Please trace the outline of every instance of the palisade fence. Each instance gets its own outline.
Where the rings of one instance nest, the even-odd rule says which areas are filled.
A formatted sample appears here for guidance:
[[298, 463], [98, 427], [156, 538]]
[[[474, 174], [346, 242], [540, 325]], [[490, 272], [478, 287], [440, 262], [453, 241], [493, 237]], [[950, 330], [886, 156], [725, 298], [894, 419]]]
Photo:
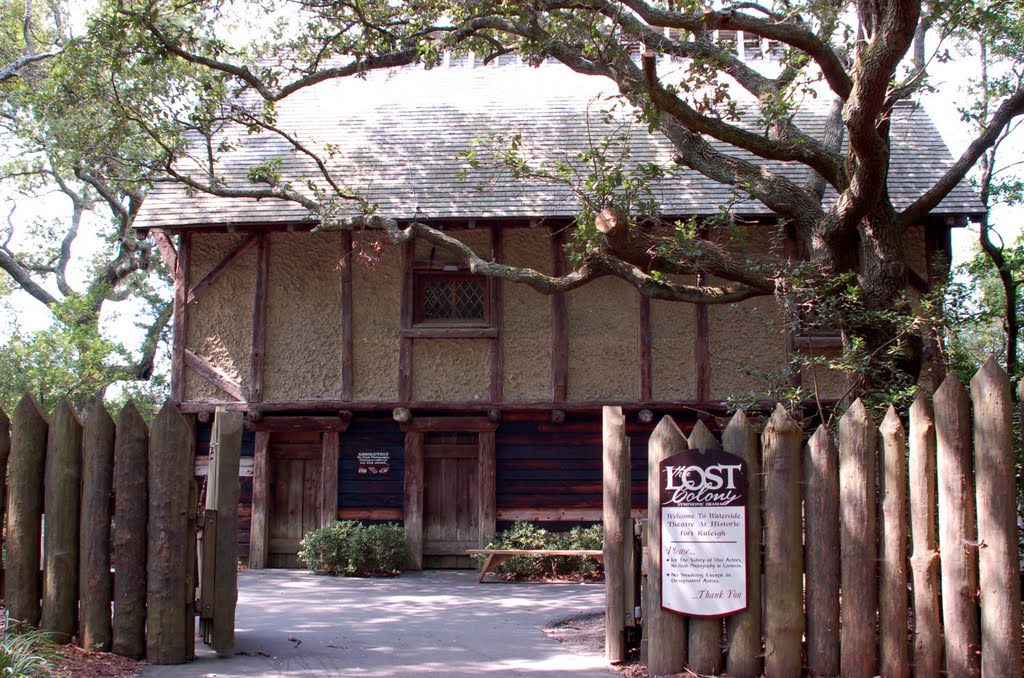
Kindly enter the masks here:
[[748, 610], [723, 618], [687, 618], [660, 608], [658, 461], [680, 449], [719, 446], [701, 423], [688, 440], [668, 416], [653, 431], [648, 452], [650, 468], [647, 581], [643, 628], [649, 674], [664, 675], [687, 670], [700, 675], [727, 673], [732, 678], [810, 676], [1021, 676], [1021, 603], [1012, 389], [1006, 374], [990, 359], [970, 382], [970, 396], [957, 378], [951, 374], [932, 397], [920, 396], [910, 409], [907, 428], [892, 408], [877, 428], [860, 401], [854, 403], [839, 422], [837, 440], [823, 427], [804, 441], [804, 432], [780, 405], [760, 435], [741, 412], [723, 430], [722, 447], [744, 458], [753, 479], [747, 507]]
[[[63, 398], [47, 421], [34, 398], [26, 394], [9, 419], [0, 409], [0, 470], [6, 469], [6, 484], [0, 481], [0, 511], [6, 506], [4, 598], [8, 623], [21, 622], [48, 631], [58, 643], [76, 640], [85, 649], [106, 651], [159, 664], [179, 664], [194, 656], [196, 572], [196, 485], [193, 474], [193, 433], [173, 404], [166, 403], [148, 428], [133, 403], [126, 404], [114, 423], [101, 401], [88, 406], [81, 420], [70, 401]], [[226, 535], [236, 541], [233, 530]], [[230, 561], [232, 573], [238, 563]], [[234, 605], [232, 589], [231, 624]]]

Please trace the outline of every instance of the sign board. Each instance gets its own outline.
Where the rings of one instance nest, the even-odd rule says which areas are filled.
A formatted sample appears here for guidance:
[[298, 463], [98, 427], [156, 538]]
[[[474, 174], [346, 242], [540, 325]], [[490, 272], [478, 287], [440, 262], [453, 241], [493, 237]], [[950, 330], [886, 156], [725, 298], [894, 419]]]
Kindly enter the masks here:
[[746, 464], [742, 458], [722, 450], [691, 450], [681, 451], [664, 459], [659, 468], [661, 535], [661, 563], [662, 607], [678, 613], [695, 616], [721, 616], [741, 611], [747, 608], [746, 522], [747, 486]]
[[387, 451], [361, 451], [357, 453], [357, 475], [388, 475], [390, 470], [390, 453]]

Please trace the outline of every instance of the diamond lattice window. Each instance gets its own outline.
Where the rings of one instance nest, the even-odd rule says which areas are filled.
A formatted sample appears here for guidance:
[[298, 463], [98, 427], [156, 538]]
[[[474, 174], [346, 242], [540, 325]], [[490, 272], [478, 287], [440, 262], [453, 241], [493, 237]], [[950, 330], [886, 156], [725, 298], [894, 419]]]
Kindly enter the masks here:
[[464, 323], [479, 324], [488, 322], [487, 293], [487, 282], [482, 278], [465, 274], [454, 274], [432, 271], [417, 274], [417, 305], [415, 322], [420, 323]]

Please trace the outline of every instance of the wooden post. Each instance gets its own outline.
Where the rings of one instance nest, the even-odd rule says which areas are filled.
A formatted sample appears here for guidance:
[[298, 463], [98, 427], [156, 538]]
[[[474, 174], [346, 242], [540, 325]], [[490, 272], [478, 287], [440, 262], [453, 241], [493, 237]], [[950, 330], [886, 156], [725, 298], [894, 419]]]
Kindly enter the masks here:
[[907, 588], [907, 501], [908, 483], [906, 461], [906, 432], [894, 407], [890, 407], [879, 429], [881, 457], [879, 484], [882, 517], [879, 523], [881, 532], [879, 543], [882, 549], [880, 571], [879, 604], [880, 663], [882, 676], [910, 676], [911, 670], [907, 637], [908, 595]]
[[112, 495], [115, 429], [114, 423], [101, 400], [97, 399], [87, 411], [84, 427], [82, 453], [82, 497], [80, 519], [80, 570], [79, 574], [80, 596], [79, 608], [80, 620], [79, 645], [87, 650], [108, 652], [111, 648], [111, 596], [112, 582], [110, 566], [111, 504]]
[[496, 443], [494, 431], [481, 431], [479, 435], [479, 451], [478, 468], [479, 490], [478, 522], [480, 548], [484, 547], [493, 540], [496, 532]]
[[630, 493], [629, 451], [626, 445], [625, 420], [621, 406], [604, 406], [603, 411], [603, 545], [605, 576], [605, 649], [606, 659], [612, 663], [622, 662], [626, 657], [625, 634], [625, 590], [626, 586], [624, 548], [627, 536], [623, 532], [625, 524], [622, 514], [624, 503], [623, 495]]
[[[709, 310], [707, 304], [694, 304], [694, 353], [695, 387], [697, 400], [704, 403], [710, 398], [711, 386], [710, 323]], [[701, 284], [702, 276], [698, 276], [698, 284]]]
[[353, 242], [351, 230], [343, 230], [341, 234], [341, 252], [340, 277], [341, 299], [341, 341], [340, 348], [341, 370], [341, 399], [346, 402], [352, 400], [353, 394], [354, 349], [353, 338], [353, 308], [354, 302], [352, 269], [355, 264], [353, 256]]
[[268, 554], [269, 538], [268, 510], [269, 504], [269, 441], [270, 433], [266, 431], [257, 431], [255, 435], [255, 443], [253, 469], [253, 489], [252, 510], [250, 528], [250, 544], [249, 565], [250, 569], [261, 569], [266, 567]]
[[[551, 333], [552, 341], [551, 354], [552, 402], [561, 403], [567, 400], [569, 340], [567, 301], [565, 292], [557, 292], [551, 295]], [[564, 239], [562, 230], [552, 229], [550, 241], [553, 273], [557, 277], [565, 274], [565, 265], [563, 247]]]
[[238, 542], [237, 535], [237, 508], [240, 489], [239, 472], [243, 417], [241, 412], [228, 412], [218, 407], [215, 418], [213, 441], [207, 486], [206, 508], [216, 513], [215, 543], [212, 550], [214, 560], [212, 581], [204, 580], [201, 587], [212, 602], [212, 620], [204, 631], [204, 638], [216, 652], [222, 655], [230, 653], [234, 646], [234, 630], [237, 583]]
[[340, 437], [338, 431], [324, 431], [322, 445], [320, 500], [321, 512], [320, 523], [322, 527], [329, 526], [337, 520], [338, 499], [338, 470], [340, 446]]
[[807, 635], [808, 674], [817, 677], [839, 676], [840, 666], [839, 630], [840, 612], [839, 596], [840, 590], [839, 487], [838, 452], [826, 427], [821, 425], [808, 442], [805, 459], [806, 579]]
[[9, 480], [7, 510], [6, 539], [5, 607], [9, 619], [35, 626], [39, 624], [41, 614], [40, 601], [41, 592], [39, 575], [40, 569], [41, 529], [43, 506], [43, 485], [48, 425], [34, 397], [26, 393], [13, 413], [10, 458], [8, 472]]
[[740, 456], [746, 461], [748, 479], [746, 541], [748, 609], [726, 618], [726, 644], [728, 648], [726, 664], [727, 674], [734, 678], [756, 678], [762, 675], [761, 648], [762, 624], [761, 593], [761, 554], [762, 532], [761, 506], [762, 482], [760, 449], [756, 430], [743, 411], [737, 411], [723, 432], [722, 437], [723, 448], [727, 451]]
[[971, 397], [973, 401], [978, 540], [985, 547], [979, 549], [979, 572], [981, 619], [981, 672], [983, 676], [1022, 676], [1021, 653], [1021, 623], [1020, 566], [1017, 527], [1017, 505], [1012, 413], [1013, 406], [1011, 384], [1004, 370], [990, 357], [971, 381]]
[[145, 655], [146, 556], [148, 539], [148, 429], [133, 401], [129, 401], [118, 415], [115, 438], [113, 483], [115, 492], [114, 549], [117, 566], [117, 575], [114, 580], [113, 650], [116, 654], [138, 659]]
[[189, 426], [170, 402], [165, 404], [151, 426], [148, 471], [149, 485], [146, 660], [155, 664], [181, 664], [194, 652], [194, 632], [185, 633], [193, 624], [193, 592], [189, 587], [194, 564], [186, 555], [194, 551], [195, 534], [188, 531], [191, 516], [195, 515], [195, 505], [189, 503], [192, 483], [192, 442]]
[[[174, 265], [171, 269], [174, 285], [174, 303], [172, 322], [172, 332], [171, 369], [172, 373], [171, 396], [174, 401], [179, 403], [185, 398], [185, 351], [187, 346], [188, 308], [188, 296], [190, 284], [190, 242], [191, 234], [184, 232], [179, 236], [179, 252], [173, 257]], [[168, 241], [167, 245], [161, 248], [165, 261], [170, 258], [166, 252], [171, 247]]]
[[937, 503], [935, 418], [929, 398], [919, 394], [910, 409], [909, 464], [909, 477], [913, 479], [909, 489], [911, 506], [910, 510], [913, 550], [910, 561], [913, 575], [914, 611], [913, 662], [915, 675], [924, 678], [938, 678], [942, 670], [942, 650], [941, 617], [939, 603], [939, 555], [935, 512]]
[[980, 638], [977, 602], [978, 578], [978, 564], [976, 548], [976, 516], [971, 447], [970, 405], [965, 389], [955, 374], [950, 373], [935, 394], [934, 401], [937, 446], [938, 508], [943, 618], [946, 670], [946, 675], [967, 678], [977, 678], [980, 674], [980, 662], [977, 654]]
[[[7, 482], [8, 482], [8, 464], [11, 446], [10, 421], [2, 407], [0, 407], [0, 527], [4, 524], [5, 518]], [[0, 584], [3, 580], [3, 563], [0, 559]], [[0, 589], [0, 596], [2, 596], [2, 589]]]
[[253, 305], [252, 348], [251, 357], [249, 402], [262, 402], [263, 395], [265, 355], [267, 322], [267, 304], [269, 277], [269, 251], [270, 235], [266, 232], [260, 232], [258, 236], [257, 247], [256, 276], [253, 295]]
[[853, 678], [870, 678], [876, 675], [876, 629], [878, 592], [876, 575], [877, 547], [877, 532], [876, 457], [877, 429], [870, 420], [863, 402], [857, 399], [840, 421], [839, 465], [840, 483], [840, 540], [842, 605], [841, 652], [841, 675]]
[[798, 676], [802, 668], [801, 646], [805, 623], [803, 608], [803, 578], [801, 494], [800, 490], [801, 474], [800, 465], [802, 430], [781, 405], [777, 406], [762, 435], [765, 479], [764, 497], [765, 515], [769, 517], [765, 525], [765, 674], [768, 678]]
[[665, 416], [653, 431], [649, 441], [648, 468], [648, 585], [645, 629], [648, 641], [648, 672], [654, 676], [672, 674], [682, 671], [686, 663], [687, 649], [686, 618], [661, 608], [662, 591], [660, 555], [661, 551], [661, 526], [659, 465], [662, 460], [685, 447], [686, 439], [671, 417]]
[[410, 570], [422, 570], [423, 556], [423, 484], [424, 464], [423, 433], [418, 431], [408, 431], [405, 438], [404, 495], [404, 524], [410, 555]]
[[68, 643], [78, 630], [79, 525], [82, 451], [82, 426], [72, 403], [65, 396], [58, 403], [52, 416], [47, 442], [44, 487], [44, 511], [45, 515], [43, 591], [41, 628], [51, 632], [53, 639], [59, 643]]
[[[722, 655], [722, 617], [701, 618], [695, 617], [688, 620], [688, 656], [687, 669], [701, 675], [716, 675], [721, 673], [723, 664]], [[721, 446], [703, 422], [697, 421], [687, 441], [687, 447], [704, 451], [711, 449], [719, 449]]]

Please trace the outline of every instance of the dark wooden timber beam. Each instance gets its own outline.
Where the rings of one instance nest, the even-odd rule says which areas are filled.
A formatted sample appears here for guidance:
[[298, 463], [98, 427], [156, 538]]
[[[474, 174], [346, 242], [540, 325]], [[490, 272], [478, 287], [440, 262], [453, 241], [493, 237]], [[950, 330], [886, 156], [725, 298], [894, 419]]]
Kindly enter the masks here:
[[342, 231], [341, 236], [341, 268], [340, 272], [341, 298], [341, 344], [340, 348], [341, 356], [341, 397], [345, 402], [353, 399], [353, 374], [354, 356], [353, 333], [353, 293], [352, 268], [354, 264], [352, 254], [352, 231]]
[[404, 245], [402, 251], [402, 269], [403, 280], [400, 306], [402, 335], [400, 339], [398, 369], [398, 382], [397, 387], [399, 400], [405, 402], [411, 398], [412, 382], [412, 364], [413, 338], [405, 334], [406, 330], [412, 330], [414, 308], [413, 267], [415, 240], [410, 238]]
[[[565, 402], [567, 398], [568, 362], [569, 345], [567, 303], [565, 293], [558, 292], [552, 295], [551, 304], [551, 323], [552, 341], [551, 356], [552, 400], [557, 403]], [[562, 230], [555, 226], [551, 231], [550, 245], [553, 271], [556, 277], [564, 275], [565, 271]]]
[[269, 432], [257, 432], [255, 438], [253, 469], [252, 509], [251, 516], [249, 566], [254, 569], [266, 568], [269, 542], [269, 524], [268, 520], [270, 467], [269, 458]]
[[338, 473], [340, 442], [339, 431], [331, 430], [323, 433], [320, 484], [320, 506], [321, 510], [320, 525], [325, 527], [334, 523], [337, 519], [338, 499]]
[[267, 317], [267, 303], [269, 268], [269, 233], [259, 233], [257, 244], [257, 262], [255, 288], [253, 298], [253, 319], [250, 402], [261, 402], [263, 394], [263, 386]]
[[227, 272], [237, 260], [241, 258], [257, 241], [258, 236], [254, 234], [244, 239], [234, 248], [205, 276], [190, 288], [187, 300], [190, 304], [198, 300], [205, 292], [209, 288]]
[[[499, 279], [491, 278], [488, 285], [491, 319], [491, 324], [496, 333], [491, 343], [490, 358], [490, 373], [489, 396], [492, 403], [500, 403], [503, 399], [504, 357], [503, 342], [504, 282]], [[490, 228], [493, 260], [498, 263], [504, 263], [503, 234], [501, 227]]]
[[[397, 407], [420, 410], [426, 417], [430, 414], [463, 413], [478, 413], [485, 418], [490, 410], [495, 409], [493, 404], [481, 401], [419, 402], [401, 403], [378, 401], [302, 401], [255, 403], [217, 403], [186, 401], [179, 404], [179, 410], [184, 414], [195, 414], [201, 412], [213, 412], [218, 406], [230, 411], [246, 411], [258, 416], [278, 412], [322, 412], [346, 409], [356, 412], [392, 413]], [[647, 409], [657, 412], [731, 412], [729, 402], [725, 400], [692, 400], [651, 401], [639, 402], [630, 400], [565, 402], [555, 403], [548, 401], [508, 401], [500, 405], [501, 413], [526, 412], [545, 412], [549, 414], [555, 410], [563, 412], [591, 412], [600, 413], [602, 405], [617, 405], [632, 413]], [[772, 409], [777, 402], [773, 400], [763, 399], [756, 402], [758, 407]], [[817, 401], [807, 400], [800, 406], [817, 407]], [[822, 404], [828, 406], [835, 404], [836, 399], [823, 399]]]
[[[786, 259], [791, 262], [796, 262], [800, 257], [800, 246], [794, 228], [788, 224], [785, 229], [785, 236], [783, 248], [783, 252]], [[796, 349], [796, 333], [792, 322], [788, 322], [785, 339], [786, 343], [786, 356], [791, 356]], [[798, 366], [790, 376], [789, 382], [792, 387], [799, 388], [802, 384], [802, 365], [796, 362]], [[787, 313], [795, 316], [798, 312], [788, 303]]]
[[638, 384], [640, 400], [646, 401], [652, 399], [652, 346], [651, 323], [651, 302], [650, 298], [638, 292], [638, 365], [639, 375]]
[[483, 417], [461, 417], [457, 416], [447, 417], [416, 417], [406, 423], [400, 425], [401, 430], [408, 432], [480, 432], [495, 431], [499, 424]]
[[[695, 339], [694, 352], [694, 361], [696, 388], [696, 397], [698, 401], [706, 401], [710, 398], [711, 384], [710, 328], [709, 310], [707, 304], [694, 304]], [[697, 280], [698, 285], [703, 283], [702, 276], [698, 275]]]
[[172, 378], [171, 397], [174, 402], [179, 403], [183, 401], [185, 389], [185, 353], [187, 342], [187, 294], [189, 286], [189, 261], [191, 236], [184, 232], [180, 237], [178, 252], [173, 259], [174, 266], [171, 270], [173, 278], [174, 290], [172, 362]]
[[351, 423], [352, 413], [347, 411], [343, 416], [336, 417], [314, 416], [265, 416], [255, 421], [250, 420], [245, 422], [245, 429], [252, 431], [282, 432], [287, 431], [321, 431], [338, 433], [346, 431]]
[[205, 359], [186, 348], [184, 352], [184, 363], [201, 377], [239, 402], [247, 402], [242, 390], [241, 385], [228, 374]]
[[424, 465], [423, 432], [410, 431], [405, 434], [404, 465], [404, 525], [410, 556], [410, 570], [421, 570], [423, 561], [423, 499]]

